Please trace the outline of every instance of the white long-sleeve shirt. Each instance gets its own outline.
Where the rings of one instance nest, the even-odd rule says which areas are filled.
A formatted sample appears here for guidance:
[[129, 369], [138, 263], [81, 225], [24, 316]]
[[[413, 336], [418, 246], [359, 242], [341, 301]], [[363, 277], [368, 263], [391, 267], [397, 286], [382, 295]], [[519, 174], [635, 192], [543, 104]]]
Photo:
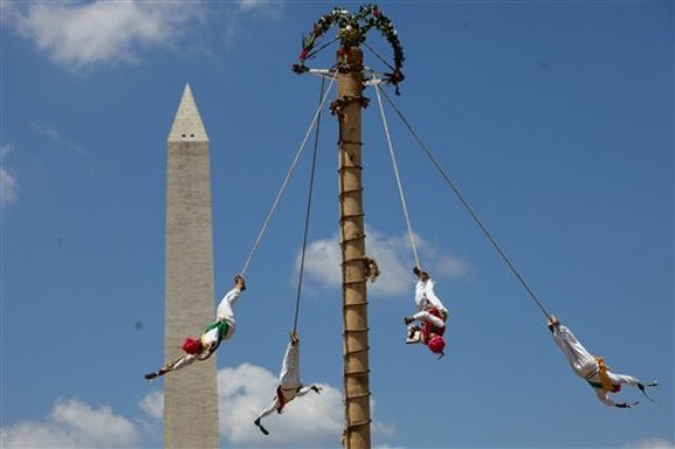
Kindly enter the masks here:
[[447, 310], [440, 300], [436, 295], [434, 291], [434, 281], [430, 278], [425, 282], [420, 280], [416, 282], [415, 297], [415, 301], [419, 310], [422, 311], [429, 307], [434, 307], [447, 314]]
[[239, 288], [235, 287], [226, 294], [221, 301], [217, 309], [217, 319], [220, 321], [227, 321], [233, 325], [235, 324], [235, 320], [233, 307], [239, 298], [242, 291]]
[[[571, 331], [565, 326], [560, 324], [553, 327], [553, 337], [555, 342], [562, 350], [571, 366], [577, 374], [588, 382], [593, 387], [597, 397], [600, 401], [609, 406], [616, 406], [616, 403], [607, 397], [609, 392], [602, 387], [602, 380], [599, 373], [599, 366], [594, 356], [579, 342]], [[629, 375], [617, 374], [607, 371], [606, 373], [613, 385], [618, 385], [625, 384], [637, 387], [639, 383], [639, 380]]]

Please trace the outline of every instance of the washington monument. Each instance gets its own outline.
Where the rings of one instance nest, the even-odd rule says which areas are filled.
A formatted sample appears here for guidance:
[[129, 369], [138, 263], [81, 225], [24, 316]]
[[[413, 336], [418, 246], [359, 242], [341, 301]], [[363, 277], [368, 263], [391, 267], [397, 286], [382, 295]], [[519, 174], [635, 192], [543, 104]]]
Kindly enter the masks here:
[[[167, 148], [166, 248], [165, 259], [165, 360], [171, 360], [180, 355], [180, 344], [186, 335], [200, 335], [205, 325], [214, 321], [214, 285], [209, 141], [189, 85], [186, 85], [168, 137]], [[166, 376], [164, 391], [164, 448], [214, 448], [219, 446], [217, 389], [216, 380], [216, 357], [212, 357], [172, 376]]]

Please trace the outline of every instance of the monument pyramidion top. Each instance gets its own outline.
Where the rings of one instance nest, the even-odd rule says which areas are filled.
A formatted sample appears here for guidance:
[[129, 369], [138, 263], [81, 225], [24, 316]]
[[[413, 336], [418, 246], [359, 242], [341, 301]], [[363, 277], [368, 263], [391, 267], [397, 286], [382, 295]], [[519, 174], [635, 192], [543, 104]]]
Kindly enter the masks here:
[[189, 83], [187, 82], [175, 116], [168, 138], [168, 142], [194, 141], [192, 142], [208, 142], [208, 137], [195, 102]]

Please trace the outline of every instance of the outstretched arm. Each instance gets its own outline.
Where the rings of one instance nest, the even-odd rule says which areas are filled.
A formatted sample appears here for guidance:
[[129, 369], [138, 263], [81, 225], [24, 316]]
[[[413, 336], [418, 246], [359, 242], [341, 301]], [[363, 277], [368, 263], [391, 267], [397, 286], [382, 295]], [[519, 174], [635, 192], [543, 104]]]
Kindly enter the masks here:
[[616, 403], [607, 397], [607, 392], [602, 389], [595, 389], [596, 395], [600, 401], [606, 405], [611, 407], [622, 408], [631, 408], [639, 403], [639, 402], [630, 403], [626, 402], [620, 403]]
[[641, 384], [638, 379], [632, 376], [612, 373], [609, 373], [609, 376], [612, 381], [622, 384], [626, 384], [637, 388]]
[[607, 397], [607, 393], [605, 390], [601, 389], [594, 389], [596, 394], [597, 398], [606, 405], [611, 407], [615, 407], [617, 404], [613, 401]]
[[636, 387], [643, 393], [648, 400], [654, 402], [654, 399], [651, 398], [646, 391], [646, 387], [650, 387], [657, 386], [659, 382], [653, 382], [646, 384], [642, 383], [636, 378], [632, 376], [612, 373], [609, 373], [610, 378], [614, 384], [615, 383], [626, 384], [631, 386]]
[[174, 371], [189, 365], [193, 363], [197, 359], [197, 355], [187, 354], [172, 361], [167, 363], [161, 368], [157, 372], [153, 372], [145, 374], [144, 376], [146, 380], [151, 381], [155, 379], [159, 376], [163, 376], [169, 372]]
[[168, 363], [160, 371], [160, 373], [163, 374], [170, 371], [174, 371], [183, 368], [192, 364], [197, 358], [197, 356], [192, 354], [186, 354], [178, 359]]

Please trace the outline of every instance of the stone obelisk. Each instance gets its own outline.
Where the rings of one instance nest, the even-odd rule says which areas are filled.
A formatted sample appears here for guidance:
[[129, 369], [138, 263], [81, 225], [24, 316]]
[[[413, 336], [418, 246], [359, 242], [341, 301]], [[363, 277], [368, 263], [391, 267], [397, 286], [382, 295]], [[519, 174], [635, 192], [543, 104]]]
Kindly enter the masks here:
[[[209, 141], [189, 85], [186, 85], [168, 138], [167, 153], [166, 249], [165, 258], [165, 360], [172, 360], [181, 355], [180, 345], [186, 336], [200, 336], [204, 327], [215, 320]], [[205, 361], [197, 362], [182, 370], [167, 375], [164, 379], [164, 448], [219, 448], [216, 356]]]

